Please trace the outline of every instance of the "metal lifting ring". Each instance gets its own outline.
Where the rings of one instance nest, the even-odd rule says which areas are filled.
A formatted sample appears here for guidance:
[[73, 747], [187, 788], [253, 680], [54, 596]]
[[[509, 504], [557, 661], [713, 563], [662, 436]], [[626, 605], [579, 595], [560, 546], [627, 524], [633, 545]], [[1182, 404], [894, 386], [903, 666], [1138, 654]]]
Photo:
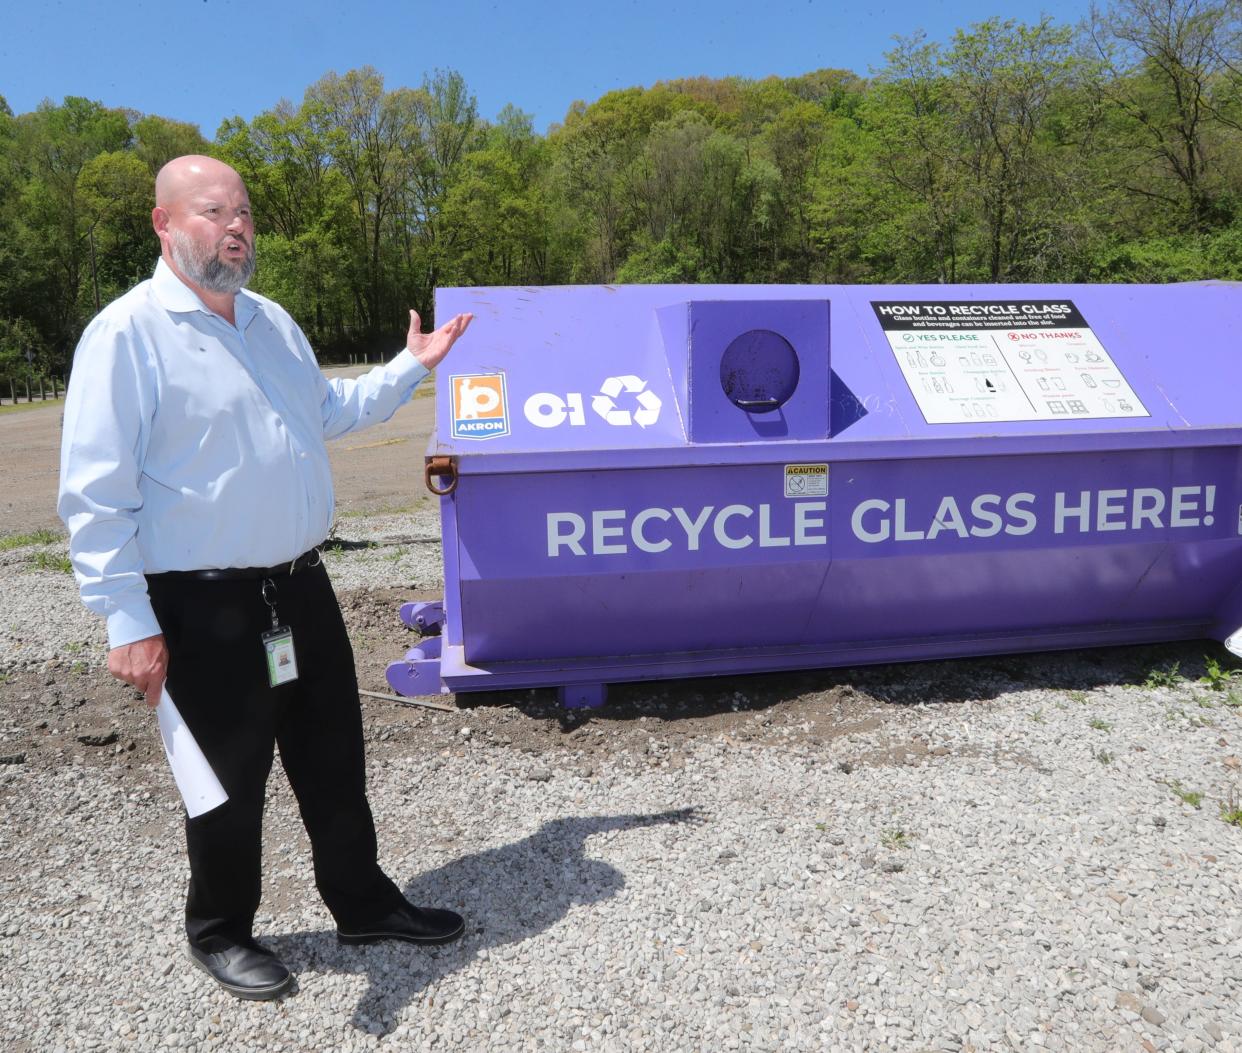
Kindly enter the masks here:
[[[429, 491], [438, 496], [446, 496], [452, 494], [457, 487], [458, 479], [456, 462], [451, 458], [443, 456], [436, 456], [428, 459], [425, 466], [425, 483]], [[433, 476], [448, 476], [448, 484], [442, 488], [435, 486], [432, 481]]]

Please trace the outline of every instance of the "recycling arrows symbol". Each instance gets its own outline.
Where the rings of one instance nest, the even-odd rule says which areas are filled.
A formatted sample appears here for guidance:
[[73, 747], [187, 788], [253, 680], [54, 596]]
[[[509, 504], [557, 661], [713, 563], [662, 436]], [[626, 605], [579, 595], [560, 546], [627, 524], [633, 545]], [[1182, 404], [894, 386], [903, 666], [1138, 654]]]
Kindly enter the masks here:
[[[658, 396], [646, 388], [646, 382], [635, 376], [608, 377], [601, 386], [600, 393], [592, 397], [592, 409], [610, 425], [625, 426], [635, 423], [644, 428], [657, 422], [662, 403]], [[619, 408], [614, 401], [623, 391], [636, 396], [637, 409], [631, 414], [628, 410]]]

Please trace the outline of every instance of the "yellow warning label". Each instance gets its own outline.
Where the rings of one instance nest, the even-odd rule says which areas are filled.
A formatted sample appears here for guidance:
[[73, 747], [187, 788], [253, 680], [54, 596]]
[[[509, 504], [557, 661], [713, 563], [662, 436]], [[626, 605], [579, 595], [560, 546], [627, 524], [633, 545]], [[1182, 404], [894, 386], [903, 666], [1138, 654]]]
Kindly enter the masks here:
[[828, 494], [829, 468], [827, 464], [788, 464], [784, 470], [784, 492], [786, 497], [795, 498], [820, 496], [825, 498]]

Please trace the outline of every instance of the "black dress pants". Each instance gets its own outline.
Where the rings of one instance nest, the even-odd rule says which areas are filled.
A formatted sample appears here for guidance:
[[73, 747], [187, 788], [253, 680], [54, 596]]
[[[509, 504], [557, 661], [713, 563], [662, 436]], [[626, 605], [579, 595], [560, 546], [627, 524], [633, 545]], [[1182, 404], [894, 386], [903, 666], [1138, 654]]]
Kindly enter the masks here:
[[261, 841], [266, 782], [277, 745], [311, 842], [316, 886], [339, 926], [362, 928], [391, 911], [403, 897], [378, 865], [376, 835], [366, 795], [363, 735], [352, 650], [327, 572], [322, 565], [271, 578], [279, 622], [292, 628], [299, 679], [273, 688], [269, 684], [262, 634], [271, 628], [271, 613], [261, 594], [262, 579], [204, 580], [178, 573], [148, 576], [149, 595], [170, 650], [167, 689], [230, 799], [222, 807], [185, 822], [190, 875], [185, 929], [191, 943], [208, 952], [249, 939], [261, 894]]

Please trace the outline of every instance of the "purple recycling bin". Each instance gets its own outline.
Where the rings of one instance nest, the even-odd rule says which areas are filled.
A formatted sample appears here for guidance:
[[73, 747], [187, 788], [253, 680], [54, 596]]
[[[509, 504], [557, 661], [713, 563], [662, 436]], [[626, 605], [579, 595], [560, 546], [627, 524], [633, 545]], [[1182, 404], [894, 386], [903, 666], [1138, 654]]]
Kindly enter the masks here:
[[428, 451], [426, 481], [441, 497], [445, 574], [444, 604], [407, 604], [408, 624], [443, 627], [388, 668], [389, 684], [404, 695], [554, 685], [567, 705], [599, 704], [609, 682], [1224, 636], [1242, 623], [1242, 344], [1242, 287], [1217, 282], [1164, 286], [671, 286], [450, 289], [437, 293], [438, 317], [469, 310], [479, 317], [439, 373], [436, 434]]

